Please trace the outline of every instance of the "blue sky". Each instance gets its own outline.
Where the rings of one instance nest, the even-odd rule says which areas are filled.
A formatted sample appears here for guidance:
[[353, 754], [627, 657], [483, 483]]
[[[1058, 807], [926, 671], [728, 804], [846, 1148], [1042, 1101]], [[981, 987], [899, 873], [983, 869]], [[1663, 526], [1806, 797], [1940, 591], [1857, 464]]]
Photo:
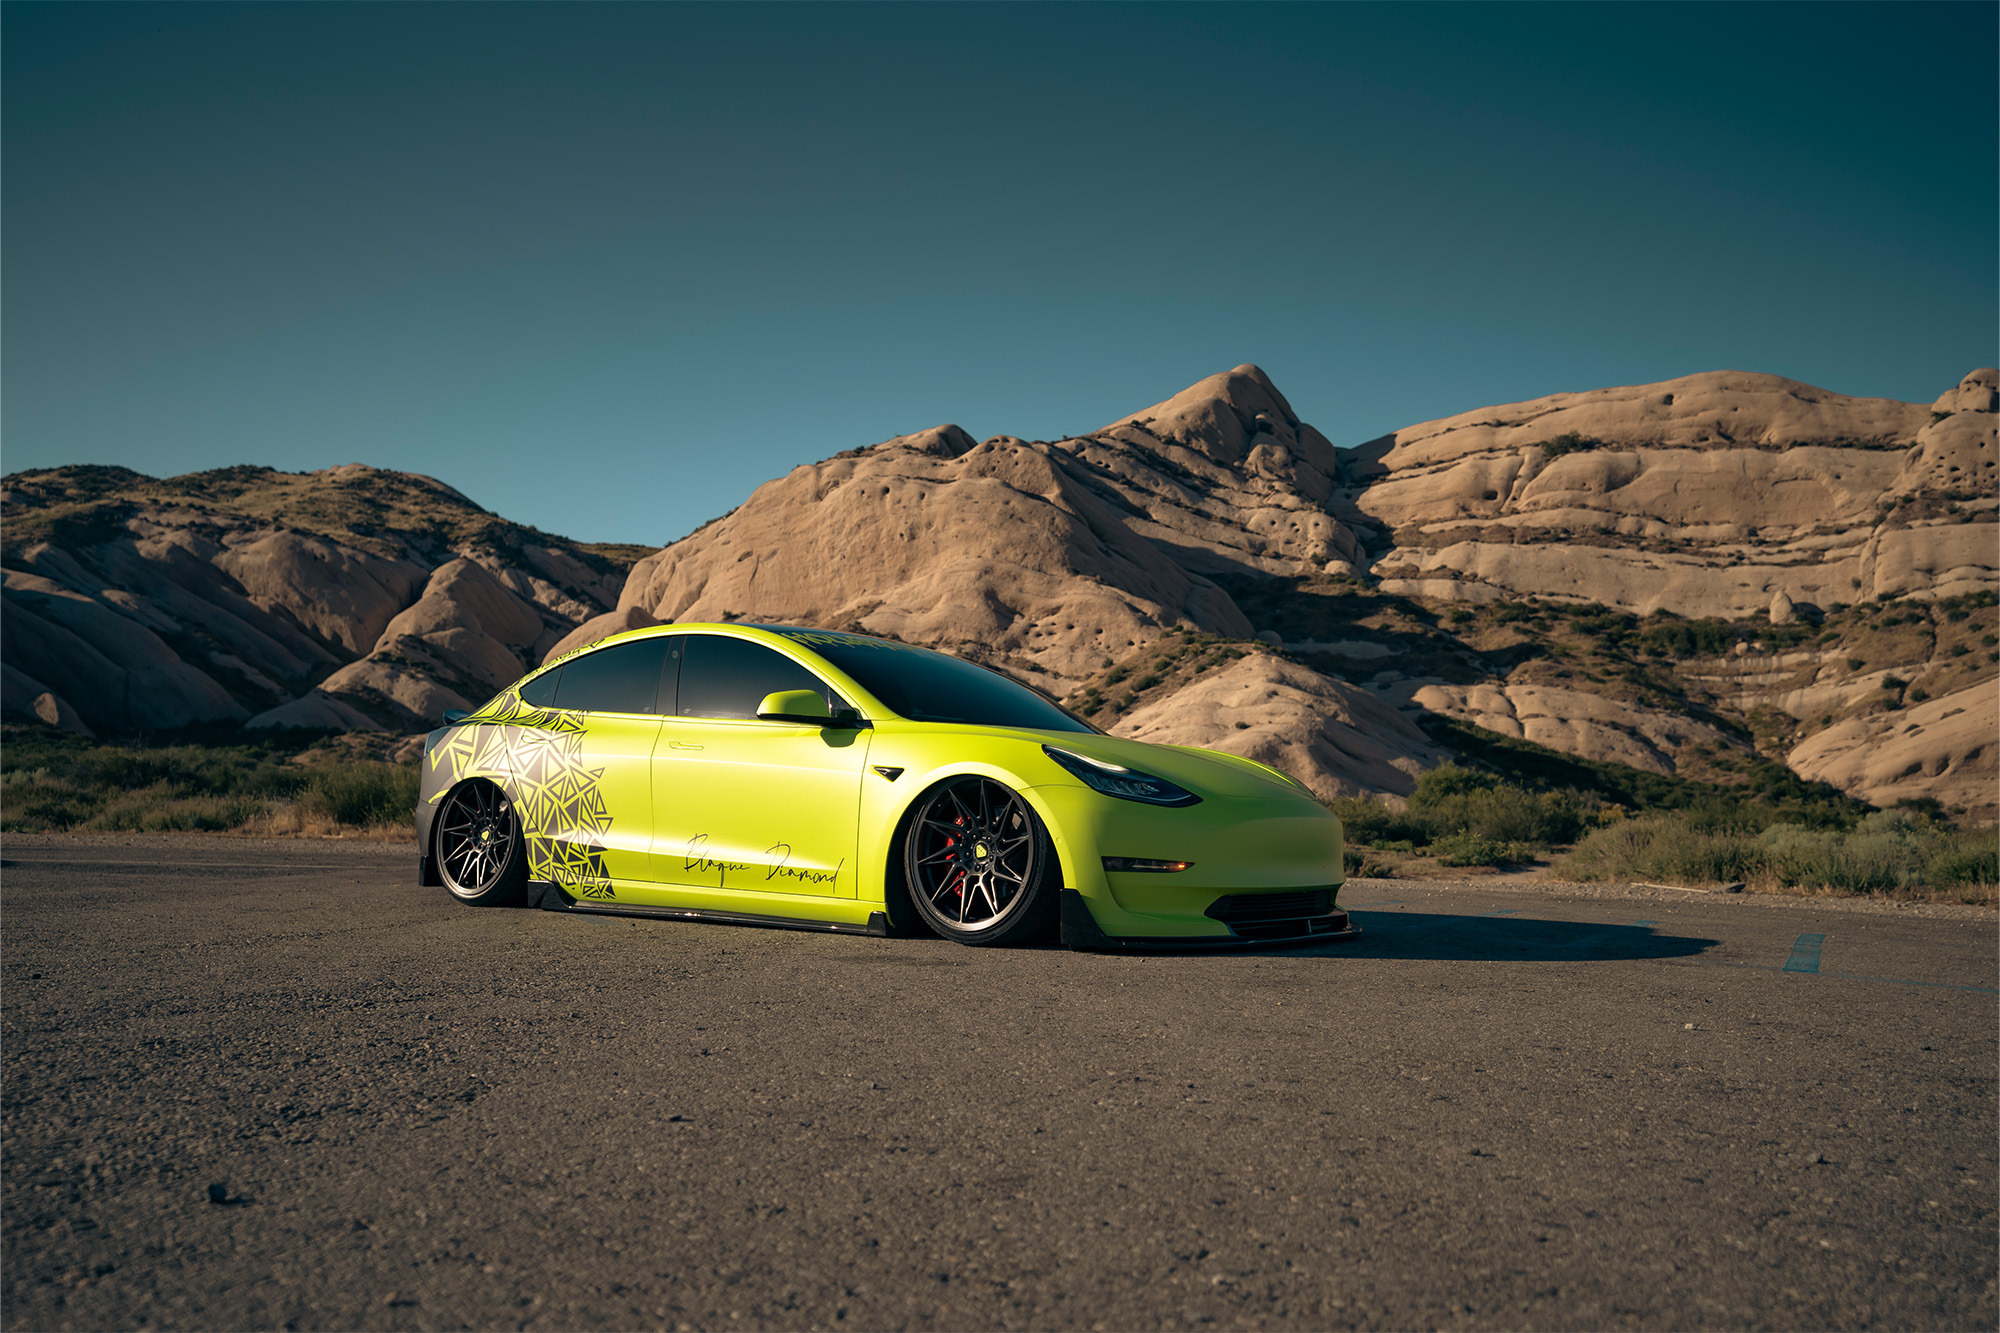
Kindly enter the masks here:
[[1575, 5], [9, 5], [0, 11], [5, 289], [0, 311], [0, 467], [115, 462], [160, 476], [248, 461], [297, 471], [356, 460], [437, 475], [505, 516], [581, 539], [665, 543], [801, 462], [941, 422], [1044, 439], [1091, 429], [1245, 360], [1266, 368], [1302, 415], [1344, 446], [1426, 418], [1542, 394], [1726, 368], [1778, 372], [1843, 392], [1928, 401], [1972, 367], [2000, 361], [1994, 5]]

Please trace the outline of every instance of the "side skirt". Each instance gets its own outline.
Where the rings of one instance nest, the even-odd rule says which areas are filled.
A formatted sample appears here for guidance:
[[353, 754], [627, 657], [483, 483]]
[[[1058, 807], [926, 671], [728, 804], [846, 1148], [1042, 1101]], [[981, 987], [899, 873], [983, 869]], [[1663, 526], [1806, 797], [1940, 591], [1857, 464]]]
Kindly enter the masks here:
[[842, 923], [701, 909], [676, 908], [642, 904], [610, 903], [571, 899], [555, 885], [543, 886], [539, 905], [546, 909], [592, 914], [645, 917], [662, 919], [752, 926], [886, 938], [891, 934], [886, 914], [879, 911], [870, 913], [866, 924]]

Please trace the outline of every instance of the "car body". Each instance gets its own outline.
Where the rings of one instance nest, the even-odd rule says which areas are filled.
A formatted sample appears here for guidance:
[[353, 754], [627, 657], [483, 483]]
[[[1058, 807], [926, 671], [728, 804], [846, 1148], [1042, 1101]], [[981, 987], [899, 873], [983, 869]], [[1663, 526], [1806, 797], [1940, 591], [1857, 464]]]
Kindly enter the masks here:
[[[556, 660], [428, 736], [417, 812], [421, 879], [478, 902], [482, 853], [525, 882], [519, 897], [555, 908], [743, 921], [875, 934], [930, 927], [977, 944], [965, 914], [998, 926], [1004, 905], [1032, 896], [1072, 947], [1232, 944], [1353, 934], [1336, 901], [1343, 877], [1341, 824], [1297, 781], [1238, 755], [1110, 737], [1010, 678], [949, 656], [868, 636], [786, 626], [678, 623], [616, 634]], [[500, 852], [512, 828], [522, 849]]]

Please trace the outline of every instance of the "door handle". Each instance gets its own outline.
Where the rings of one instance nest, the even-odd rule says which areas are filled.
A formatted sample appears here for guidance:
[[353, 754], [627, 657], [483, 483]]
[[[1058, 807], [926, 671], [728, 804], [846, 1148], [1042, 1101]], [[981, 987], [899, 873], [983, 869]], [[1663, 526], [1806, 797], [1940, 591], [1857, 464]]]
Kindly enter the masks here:
[[687, 751], [699, 751], [705, 748], [701, 745], [680, 741], [669, 741], [670, 748]]

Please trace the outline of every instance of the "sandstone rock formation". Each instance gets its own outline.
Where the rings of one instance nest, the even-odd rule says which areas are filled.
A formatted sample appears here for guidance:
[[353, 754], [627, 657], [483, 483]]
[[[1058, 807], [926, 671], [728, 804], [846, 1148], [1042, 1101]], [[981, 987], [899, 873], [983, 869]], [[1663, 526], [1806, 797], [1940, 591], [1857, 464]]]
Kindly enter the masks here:
[[541, 661], [546, 662], [596, 642], [613, 634], [651, 626], [659, 623], [641, 607], [627, 606], [591, 618], [563, 637], [541, 655]]
[[236, 723], [347, 729], [382, 725], [406, 730], [433, 723], [439, 705], [514, 679], [553, 641], [615, 603], [630, 557], [586, 547], [499, 520], [441, 482], [411, 474], [350, 465], [304, 475], [244, 466], [160, 480], [118, 468], [72, 467], [10, 475], [4, 482], [4, 623], [0, 655], [21, 680], [43, 683], [54, 702], [39, 707], [11, 675], [5, 711], [15, 718], [55, 716], [114, 733]]
[[2000, 783], [2000, 690], [1991, 679], [1902, 711], [1854, 717], [1815, 734], [1787, 755], [1788, 764], [1803, 776], [1830, 783], [1867, 801], [1886, 806], [1915, 795], [1928, 796], [1953, 809], [1991, 812]]
[[1739, 743], [1716, 728], [1691, 718], [1581, 690], [1530, 684], [1489, 682], [1468, 686], [1425, 684], [1410, 689], [1406, 697], [1420, 708], [1466, 722], [1501, 735], [1518, 738], [1584, 758], [1618, 763], [1664, 775], [1678, 772], [1680, 752], [1697, 745], [1713, 749], [1733, 747]]
[[1413, 791], [1417, 775], [1446, 757], [1404, 713], [1361, 690], [1274, 655], [1254, 653], [1126, 716], [1113, 730], [1114, 734], [1156, 743], [1216, 749], [1257, 760], [1298, 778], [1323, 800], [1383, 793], [1401, 796]]
[[[2000, 565], [1995, 528], [1995, 417], [1983, 388], [1995, 372], [1977, 371], [1947, 397], [1953, 414], [1889, 400], [1848, 398], [1774, 376], [1717, 372], [1644, 386], [1557, 395], [1420, 424], [1362, 446], [1347, 461], [1335, 509], [1373, 523], [1374, 567], [1385, 588], [1433, 599], [1484, 602], [1525, 595], [1572, 599], [1639, 611], [1741, 619], [1767, 610], [1780, 593], [1794, 603], [1830, 607], [1881, 596], [1945, 596], [1992, 586]], [[1922, 494], [1927, 502], [1904, 515], [1883, 501]]]
[[[462, 556], [434, 570], [420, 598], [387, 623], [367, 657], [339, 669], [322, 683], [313, 702], [316, 717], [326, 698], [375, 716], [405, 717], [418, 727], [434, 722], [446, 709], [469, 710], [525, 674], [557, 636], [532, 604], [517, 596], [481, 564]], [[250, 720], [250, 726], [298, 725], [306, 714], [290, 705]]]
[[764, 620], [860, 629], [919, 643], [960, 647], [997, 659], [1060, 690], [1112, 655], [1179, 625], [1246, 637], [1251, 628], [1224, 592], [1127, 526], [1120, 512], [1073, 476], [1056, 449], [1001, 436], [976, 444], [957, 427], [943, 427], [800, 468], [757, 489], [739, 510], [635, 565], [619, 604], [664, 621]]

